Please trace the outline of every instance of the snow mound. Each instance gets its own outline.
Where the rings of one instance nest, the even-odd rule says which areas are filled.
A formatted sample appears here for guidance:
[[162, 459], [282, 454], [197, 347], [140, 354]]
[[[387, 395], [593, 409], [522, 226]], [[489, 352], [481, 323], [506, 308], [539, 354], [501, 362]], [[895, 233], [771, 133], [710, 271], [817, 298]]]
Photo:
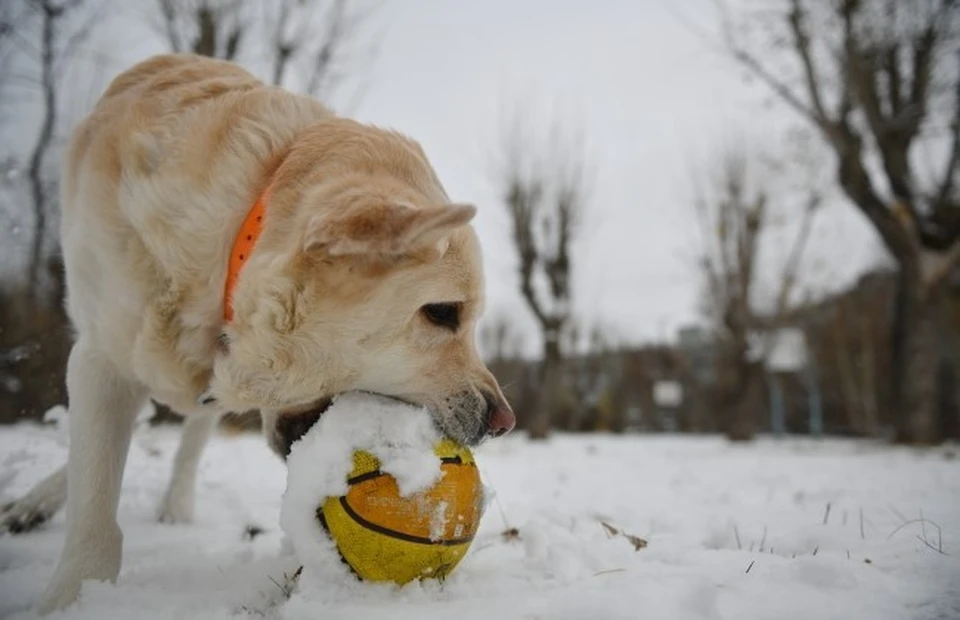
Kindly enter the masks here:
[[346, 478], [352, 467], [352, 454], [357, 450], [367, 451], [378, 458], [382, 470], [396, 478], [401, 495], [406, 496], [427, 488], [437, 481], [441, 473], [439, 458], [433, 453], [433, 446], [439, 439], [427, 411], [383, 396], [355, 392], [339, 395], [319, 420], [292, 448], [287, 460], [288, 472], [286, 489], [281, 506], [280, 523], [303, 567], [299, 582], [304, 589], [320, 584], [328, 592], [332, 584], [342, 582], [346, 592], [354, 591], [356, 581], [342, 562], [333, 542], [322, 529], [315, 516], [317, 508], [327, 497], [344, 495], [347, 491]]

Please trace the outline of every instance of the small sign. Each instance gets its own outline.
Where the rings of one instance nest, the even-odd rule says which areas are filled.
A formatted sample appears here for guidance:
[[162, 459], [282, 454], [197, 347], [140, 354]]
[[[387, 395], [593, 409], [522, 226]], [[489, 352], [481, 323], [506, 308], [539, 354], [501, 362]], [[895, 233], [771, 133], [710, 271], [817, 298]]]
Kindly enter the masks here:
[[683, 397], [683, 389], [680, 382], [672, 380], [661, 380], [654, 383], [653, 388], [653, 399], [656, 405], [663, 407], [677, 407], [682, 403]]

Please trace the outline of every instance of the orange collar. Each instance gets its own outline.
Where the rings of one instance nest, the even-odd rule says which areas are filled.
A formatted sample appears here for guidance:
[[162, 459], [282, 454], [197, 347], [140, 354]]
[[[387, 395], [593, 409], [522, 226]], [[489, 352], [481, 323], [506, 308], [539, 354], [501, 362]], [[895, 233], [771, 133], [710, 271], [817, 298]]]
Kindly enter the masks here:
[[262, 230], [266, 202], [271, 188], [269, 186], [258, 198], [249, 211], [239, 230], [233, 244], [229, 260], [224, 292], [224, 319], [229, 323], [233, 318], [233, 302], [232, 295], [237, 280], [244, 265], [251, 255]]

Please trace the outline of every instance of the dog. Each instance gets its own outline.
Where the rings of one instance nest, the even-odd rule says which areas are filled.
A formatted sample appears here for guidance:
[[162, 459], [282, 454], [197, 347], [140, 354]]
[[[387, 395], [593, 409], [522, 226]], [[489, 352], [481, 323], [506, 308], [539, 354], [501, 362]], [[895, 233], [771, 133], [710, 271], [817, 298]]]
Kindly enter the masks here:
[[484, 305], [484, 284], [479, 241], [471, 225], [475, 207], [451, 202], [419, 144], [403, 135], [336, 116], [318, 101], [266, 85], [235, 64], [184, 54], [151, 57], [114, 78], [90, 115], [73, 131], [63, 166], [61, 240], [66, 270], [67, 308], [77, 336], [67, 366], [71, 446], [65, 471], [44, 481], [52, 488], [66, 480], [67, 534], [58, 566], [37, 607], [42, 614], [74, 602], [84, 580], [115, 581], [121, 565], [122, 534], [116, 516], [121, 481], [136, 414], [150, 397], [186, 416], [184, 435], [167, 498], [177, 517], [188, 517], [200, 451], [220, 415], [259, 409], [267, 442], [281, 457], [318, 418], [333, 396], [352, 389], [379, 393], [428, 408], [440, 433], [470, 446], [510, 430], [515, 416], [476, 348], [475, 327]]

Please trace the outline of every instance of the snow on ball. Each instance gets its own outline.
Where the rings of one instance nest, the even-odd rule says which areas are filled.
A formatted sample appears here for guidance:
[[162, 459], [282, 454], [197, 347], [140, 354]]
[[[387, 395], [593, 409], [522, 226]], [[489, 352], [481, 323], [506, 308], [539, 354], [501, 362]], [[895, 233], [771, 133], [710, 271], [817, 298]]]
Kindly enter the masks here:
[[478, 528], [483, 509], [483, 487], [471, 451], [437, 435], [426, 411], [382, 396], [359, 393], [339, 395], [317, 423], [294, 445], [288, 458], [288, 481], [281, 511], [281, 523], [306, 570], [329, 576], [343, 560], [360, 579], [401, 584], [424, 578], [442, 578], [449, 574], [466, 554]]

